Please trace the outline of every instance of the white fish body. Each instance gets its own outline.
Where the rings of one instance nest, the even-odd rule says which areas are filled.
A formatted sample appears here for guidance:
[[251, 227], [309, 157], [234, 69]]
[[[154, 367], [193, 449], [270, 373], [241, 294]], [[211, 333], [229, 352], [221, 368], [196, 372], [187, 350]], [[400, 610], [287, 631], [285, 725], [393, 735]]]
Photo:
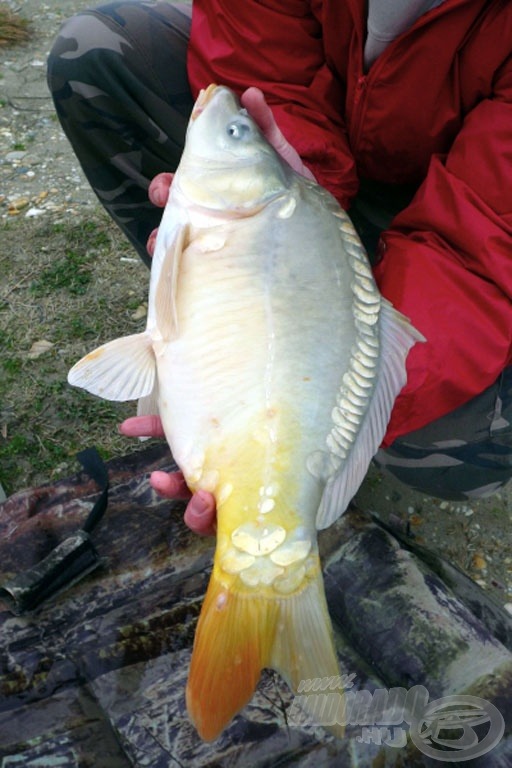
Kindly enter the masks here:
[[348, 218], [328, 192], [293, 171], [274, 153], [229, 89], [212, 86], [199, 97], [189, 125], [185, 150], [173, 182], [157, 240], [152, 269], [146, 332], [109, 343], [84, 358], [70, 371], [70, 382], [112, 400], [139, 398], [139, 413], [160, 413], [170, 448], [190, 487], [210, 491], [216, 496], [218, 519], [217, 547], [212, 577], [198, 625], [187, 693], [189, 712], [203, 738], [213, 739], [251, 696], [263, 666], [277, 668], [296, 691], [301, 679], [339, 674], [323, 589], [315, 530], [328, 526], [342, 513], [361, 482], [385, 432], [393, 402], [405, 382], [405, 358], [420, 334], [378, 294], [365, 253]]

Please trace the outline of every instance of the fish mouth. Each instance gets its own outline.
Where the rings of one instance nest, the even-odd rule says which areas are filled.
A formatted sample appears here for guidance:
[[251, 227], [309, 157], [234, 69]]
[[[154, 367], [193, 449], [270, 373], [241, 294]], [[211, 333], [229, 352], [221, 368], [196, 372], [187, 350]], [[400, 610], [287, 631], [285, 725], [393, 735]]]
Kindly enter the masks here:
[[193, 108], [191, 115], [191, 121], [195, 120], [204, 110], [207, 104], [211, 99], [211, 98], [218, 87], [216, 84], [212, 83], [205, 89], [201, 89], [198, 96]]

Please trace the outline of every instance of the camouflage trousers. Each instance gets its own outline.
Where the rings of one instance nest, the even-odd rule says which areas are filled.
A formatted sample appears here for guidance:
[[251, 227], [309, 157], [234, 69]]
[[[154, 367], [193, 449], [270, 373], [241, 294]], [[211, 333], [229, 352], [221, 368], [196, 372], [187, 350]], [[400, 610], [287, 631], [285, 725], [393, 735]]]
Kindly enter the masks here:
[[181, 155], [186, 129], [193, 104], [186, 72], [186, 56], [190, 27], [191, 5], [174, 6], [166, 2], [143, 2], [111, 2], [96, 9], [86, 10], [64, 22], [48, 58], [48, 83], [61, 124], [97, 197], [134, 246], [141, 258], [149, 265], [146, 243], [150, 233], [160, 222], [162, 211], [150, 203], [147, 192], [150, 181], [161, 171], [175, 171]]
[[[190, 6], [143, 0], [139, 2], [113, 2], [80, 13], [64, 23], [56, 39], [48, 60], [48, 81], [60, 122], [95, 193], [106, 210], [132, 243], [142, 259], [147, 263], [146, 241], [151, 231], [160, 224], [161, 212], [148, 201], [147, 192], [151, 179], [160, 172], [174, 170], [180, 159], [186, 128], [193, 103], [186, 72], [186, 56], [190, 25]], [[490, 388], [469, 403], [424, 428], [399, 439], [389, 449], [378, 451], [376, 462], [406, 484], [422, 492], [443, 498], [460, 499], [489, 495], [504, 485], [512, 475], [512, 368], [508, 368]], [[379, 236], [374, 227], [355, 222], [370, 254]]]

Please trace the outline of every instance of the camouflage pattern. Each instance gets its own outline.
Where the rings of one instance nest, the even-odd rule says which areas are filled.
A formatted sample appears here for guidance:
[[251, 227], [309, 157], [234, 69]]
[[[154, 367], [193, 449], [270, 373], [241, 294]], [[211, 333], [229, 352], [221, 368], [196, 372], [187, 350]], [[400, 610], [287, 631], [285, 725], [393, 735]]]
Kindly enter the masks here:
[[60, 122], [80, 162], [88, 180], [103, 206], [133, 244], [142, 259], [149, 265], [146, 243], [149, 234], [159, 223], [162, 213], [149, 202], [147, 192], [150, 181], [160, 172], [175, 170], [181, 156], [186, 128], [193, 104], [186, 72], [186, 53], [190, 27], [191, 6], [174, 6], [164, 2], [113, 2], [92, 10], [87, 10], [66, 21], [61, 28], [48, 59], [48, 82]]
[[[180, 158], [187, 124], [193, 103], [186, 74], [186, 56], [191, 6], [142, 1], [138, 2], [114, 2], [78, 14], [63, 24], [48, 60], [48, 81], [59, 119], [90, 183], [103, 206], [133, 244], [142, 259], [149, 265], [146, 243], [149, 234], [159, 223], [162, 213], [148, 201], [147, 190], [151, 179], [160, 172], [175, 170]], [[488, 495], [502, 487], [512, 475], [512, 369], [507, 369], [493, 387], [469, 403], [424, 428], [395, 441], [392, 447], [377, 454], [376, 463], [405, 483], [424, 493], [451, 499], [473, 498]], [[380, 230], [407, 201], [401, 198], [394, 200], [390, 190], [365, 184], [351, 211], [356, 226], [371, 258], [377, 249]]]
[[505, 485], [512, 475], [512, 367], [508, 367], [495, 384], [473, 400], [423, 428], [396, 440], [389, 449], [379, 451], [375, 460], [379, 466], [390, 472], [407, 485], [427, 494], [449, 499], [474, 499], [491, 495]]
[[[383, 728], [382, 738], [364, 738], [362, 723], [375, 724], [376, 708], [366, 709], [376, 691], [424, 686], [431, 700], [458, 694], [478, 696], [496, 706], [506, 722], [506, 733], [494, 749], [474, 760], [459, 763], [472, 768], [504, 768], [512, 765], [512, 617], [470, 579], [434, 553], [396, 535], [366, 513], [351, 507], [322, 537], [326, 593], [335, 631], [341, 678], [365, 706], [347, 728], [346, 739], [336, 740], [324, 730], [292, 720], [292, 694], [278, 674], [266, 670], [252, 699], [216, 742], [201, 742], [187, 716], [184, 695], [197, 619], [211, 569], [213, 539], [195, 535], [183, 524], [183, 503], [166, 501], [152, 492], [148, 477], [153, 470], [171, 471], [175, 467], [164, 445], [153, 445], [107, 463], [110, 486], [109, 508], [92, 536], [102, 565], [23, 616], [13, 615], [1, 592], [1, 585], [31, 568], [81, 527], [101, 490], [86, 472], [14, 494], [0, 506], [0, 765], [4, 768], [273, 768], [434, 768], [458, 764], [429, 758], [406, 737], [412, 729], [395, 716], [388, 736]], [[443, 729], [443, 738], [459, 740], [459, 728], [451, 735]], [[403, 737], [390, 746], [390, 735]]]

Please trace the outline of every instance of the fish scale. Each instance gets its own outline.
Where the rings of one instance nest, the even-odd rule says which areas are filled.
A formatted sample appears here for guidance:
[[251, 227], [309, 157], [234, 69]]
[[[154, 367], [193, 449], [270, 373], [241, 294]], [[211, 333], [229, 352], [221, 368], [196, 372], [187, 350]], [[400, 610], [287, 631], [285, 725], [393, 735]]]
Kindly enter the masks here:
[[[138, 398], [140, 412], [159, 412], [170, 448], [191, 489], [212, 492], [217, 506], [217, 541], [212, 573], [197, 627], [186, 695], [189, 714], [202, 739], [214, 739], [251, 697], [263, 667], [275, 668], [296, 692], [304, 679], [338, 676], [339, 669], [322, 580], [316, 530], [330, 525], [346, 509], [383, 437], [393, 403], [406, 379], [405, 361], [410, 347], [423, 337], [378, 293], [365, 252], [345, 212], [325, 190], [291, 170], [278, 156], [230, 90], [212, 85], [199, 96], [190, 119], [183, 155], [175, 175], [156, 242], [150, 284], [147, 328], [143, 333], [110, 342], [79, 361], [70, 372], [68, 381], [111, 400]], [[314, 712], [315, 700], [305, 695], [305, 706]]]

